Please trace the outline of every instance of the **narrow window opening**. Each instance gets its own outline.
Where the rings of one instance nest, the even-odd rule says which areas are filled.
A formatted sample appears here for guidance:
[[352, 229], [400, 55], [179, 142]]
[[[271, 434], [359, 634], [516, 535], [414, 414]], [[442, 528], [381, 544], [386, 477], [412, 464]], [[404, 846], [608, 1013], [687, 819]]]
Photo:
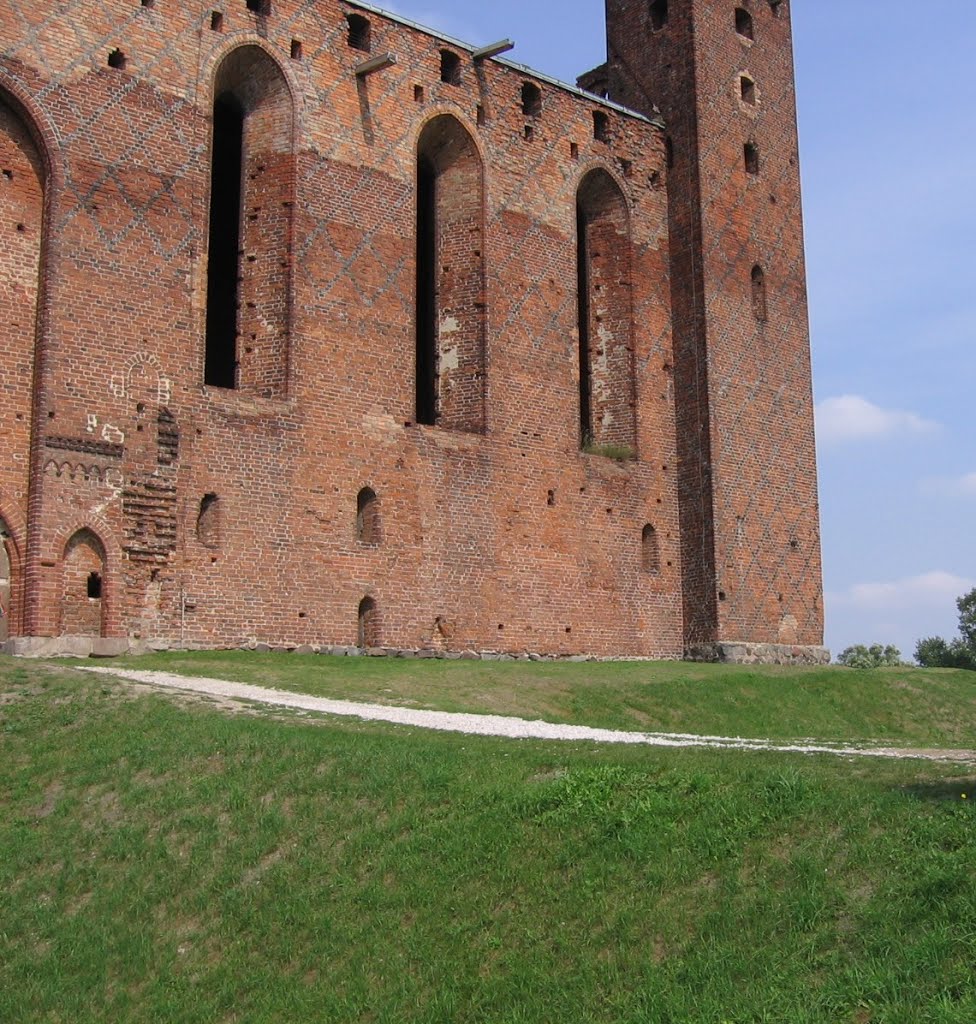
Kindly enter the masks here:
[[593, 134], [595, 140], [605, 143], [609, 141], [609, 116], [605, 113], [601, 111], [593, 111]]
[[358, 623], [357, 642], [359, 647], [364, 649], [379, 646], [379, 625], [377, 605], [374, 599], [366, 596], [360, 603], [358, 609]]
[[154, 7], [155, 0], [141, 0], [141, 6], [144, 8], [150, 8]]
[[92, 600], [100, 600], [102, 597], [102, 578], [99, 573], [93, 571], [88, 574], [87, 581], [87, 597]]
[[301, 40], [292, 40], [291, 42], [290, 55], [292, 60], [301, 60], [303, 56], [303, 46]]
[[570, 153], [571, 159], [577, 160], [579, 157], [579, 147], [577, 143], [571, 141], [570, 146]]
[[210, 212], [205, 383], [212, 386], [232, 389], [236, 387], [237, 333], [239, 294], [239, 252], [241, 244], [241, 193], [242, 189], [244, 110], [236, 98], [228, 92], [216, 97], [214, 105]]
[[476, 110], [476, 121], [479, 127], [483, 127], [486, 123], [486, 112], [484, 106], [478, 103]]
[[746, 172], [751, 175], [758, 175], [760, 166], [758, 146], [754, 143], [748, 141], [744, 146], [744, 163]]
[[643, 527], [641, 548], [642, 556], [642, 568], [645, 573], [654, 574], [660, 572], [660, 557], [658, 535], [653, 525], [648, 524]]
[[537, 117], [541, 116], [542, 110], [542, 96], [541, 89], [532, 83], [527, 82], [522, 85], [521, 92], [522, 110], [524, 115], [531, 117]]
[[356, 532], [357, 538], [362, 544], [375, 545], [380, 542], [379, 502], [377, 496], [373, 490], [367, 487], [362, 489], [357, 496]]
[[440, 51], [441, 67], [440, 75], [443, 82], [456, 86], [461, 84], [461, 60], [457, 53], [449, 50]]
[[674, 165], [674, 145], [673, 140], [669, 135], [665, 139], [665, 151], [666, 165], [667, 169], [672, 169]]
[[654, 32], [660, 31], [666, 25], [668, 18], [668, 0], [652, 0], [649, 8], [651, 28]]
[[534, 136], [534, 130], [532, 125], [525, 125], [523, 135], [524, 133], [524, 138], [528, 141], [532, 140]]
[[114, 49], [109, 54], [107, 63], [110, 68], [121, 70], [125, 69], [127, 63], [127, 59], [124, 53], [119, 49]]
[[775, 17], [779, 17], [785, 8], [785, 4], [783, 4], [782, 0], [769, 0], [770, 6]]
[[214, 11], [211, 13], [210, 26], [211, 30], [217, 32], [221, 32], [223, 25], [223, 14], [219, 11]]
[[581, 203], [577, 203], [577, 300], [578, 304], [579, 366], [579, 420], [581, 448], [592, 443], [593, 437], [591, 409], [591, 371], [589, 353], [590, 344], [589, 333], [590, 314], [589, 309], [589, 247], [587, 243], [587, 225], [585, 212]]
[[214, 493], [208, 493], [203, 496], [200, 503], [196, 526], [197, 539], [203, 544], [209, 547], [218, 547], [220, 540], [220, 512], [219, 497]]
[[751, 106], [755, 106], [756, 102], [756, 88], [755, 83], [749, 76], [743, 75], [740, 78], [740, 93], [742, 101]]
[[758, 321], [763, 322], [767, 321], [767, 297], [764, 270], [757, 265], [752, 268], [751, 277], [753, 313]]
[[742, 8], [736, 8], [735, 13], [735, 28], [737, 33], [741, 36], [750, 40], [754, 39], [753, 19], [749, 12]]
[[369, 19], [361, 15], [350, 13], [347, 17], [348, 37], [347, 41], [349, 47], [363, 52], [371, 52], [371, 25]]
[[246, 6], [248, 10], [259, 15], [265, 16], [270, 14], [270, 0], [246, 0]]
[[414, 98], [415, 102], [422, 103], [424, 100], [424, 87], [418, 84], [414, 86]]
[[436, 234], [436, 169], [431, 161], [422, 156], [418, 161], [417, 222], [417, 286], [416, 421], [421, 424], [433, 425], [436, 421]]

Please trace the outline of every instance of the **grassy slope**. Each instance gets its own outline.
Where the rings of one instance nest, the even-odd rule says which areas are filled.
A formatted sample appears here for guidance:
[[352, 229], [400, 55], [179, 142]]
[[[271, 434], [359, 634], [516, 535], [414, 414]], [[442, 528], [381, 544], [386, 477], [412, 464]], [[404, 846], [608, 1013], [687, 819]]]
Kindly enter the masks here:
[[317, 1021], [682, 1024], [733, 1022], [971, 1024], [976, 1014], [971, 968], [976, 948], [976, 894], [970, 879], [976, 851], [976, 815], [968, 798], [976, 783], [962, 767], [473, 739], [361, 724], [226, 714], [159, 694], [138, 694], [76, 673], [0, 659], [0, 1021], [145, 1022]]
[[458, 711], [481, 711], [616, 728], [794, 739], [849, 740], [917, 745], [976, 748], [976, 673], [944, 670], [902, 669], [859, 671], [836, 667], [805, 669], [659, 663], [498, 663], [331, 657], [235, 652], [168, 653], [112, 663], [229, 679], [328, 696]]

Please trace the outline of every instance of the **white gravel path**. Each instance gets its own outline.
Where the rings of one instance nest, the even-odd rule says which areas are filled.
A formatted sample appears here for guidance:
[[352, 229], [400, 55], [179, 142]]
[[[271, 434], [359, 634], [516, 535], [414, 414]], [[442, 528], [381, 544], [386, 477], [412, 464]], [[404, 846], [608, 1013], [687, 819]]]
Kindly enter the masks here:
[[445, 712], [336, 700], [217, 679], [185, 676], [164, 672], [85, 666], [83, 671], [112, 676], [152, 686], [228, 699], [250, 701], [266, 705], [449, 732], [520, 739], [534, 739], [646, 745], [660, 747], [711, 748], [808, 754], [825, 754], [850, 758], [865, 757], [970, 763], [976, 761], [975, 751], [842, 746], [813, 742], [777, 744], [769, 740], [675, 733], [656, 733], [621, 731], [495, 715]]

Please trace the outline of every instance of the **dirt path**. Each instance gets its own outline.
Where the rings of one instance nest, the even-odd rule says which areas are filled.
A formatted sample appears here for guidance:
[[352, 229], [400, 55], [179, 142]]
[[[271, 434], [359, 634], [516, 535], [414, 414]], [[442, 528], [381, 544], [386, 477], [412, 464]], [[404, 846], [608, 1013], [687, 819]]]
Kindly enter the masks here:
[[336, 700], [223, 680], [185, 676], [162, 672], [101, 667], [83, 667], [83, 671], [112, 676], [147, 685], [229, 700], [256, 702], [265, 705], [464, 734], [513, 738], [633, 744], [664, 747], [707, 748], [809, 754], [824, 754], [850, 758], [859, 757], [976, 763], [976, 751], [830, 745], [813, 742], [778, 744], [768, 740], [675, 733], [656, 733], [621, 731], [495, 715], [445, 712]]

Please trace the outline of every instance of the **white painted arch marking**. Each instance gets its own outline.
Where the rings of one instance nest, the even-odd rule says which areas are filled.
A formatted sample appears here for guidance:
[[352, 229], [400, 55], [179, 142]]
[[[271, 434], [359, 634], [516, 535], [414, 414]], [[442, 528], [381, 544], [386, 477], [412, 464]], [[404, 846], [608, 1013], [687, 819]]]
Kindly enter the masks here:
[[876, 758], [968, 762], [976, 761], [976, 752], [963, 750], [920, 750], [885, 747], [857, 747], [810, 742], [779, 744], [769, 740], [677, 733], [631, 732], [486, 714], [456, 713], [337, 700], [213, 678], [183, 676], [166, 672], [86, 666], [83, 671], [112, 676], [148, 685], [210, 696], [255, 702], [266, 705], [447, 732], [518, 739], [531, 739], [641, 745], [670, 748], [703, 748]]

